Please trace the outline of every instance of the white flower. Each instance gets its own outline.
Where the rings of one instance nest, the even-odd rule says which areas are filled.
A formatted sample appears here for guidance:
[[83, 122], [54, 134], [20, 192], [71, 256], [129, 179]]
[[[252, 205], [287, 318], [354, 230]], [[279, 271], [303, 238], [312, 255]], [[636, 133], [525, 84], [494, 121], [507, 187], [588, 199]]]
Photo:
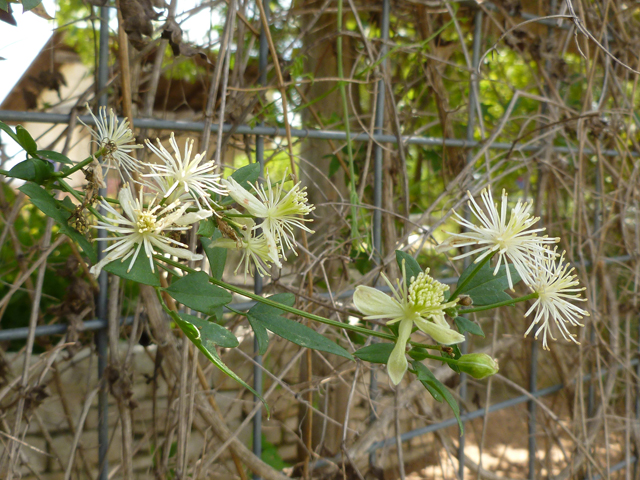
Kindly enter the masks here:
[[120, 236], [106, 239], [115, 243], [103, 251], [108, 254], [99, 262], [91, 268], [91, 273], [97, 277], [104, 266], [113, 261], [119, 259], [123, 262], [132, 256], [127, 272], [131, 270], [141, 249], [144, 248], [144, 253], [149, 260], [152, 272], [154, 270], [153, 255], [157, 253], [156, 248], [161, 251], [177, 257], [189, 260], [201, 260], [203, 257], [188, 250], [188, 246], [165, 235], [171, 232], [188, 230], [190, 225], [200, 220], [211, 216], [212, 212], [207, 210], [184, 214], [189, 205], [179, 206], [179, 202], [175, 202], [167, 206], [155, 205], [155, 198], [145, 207], [140, 192], [140, 198], [134, 200], [130, 188], [126, 186], [120, 190], [119, 199], [124, 215], [115, 210], [108, 202], [103, 201], [103, 207], [114, 217], [105, 222], [99, 221], [95, 228], [119, 234]]
[[555, 341], [556, 340], [550, 330], [552, 320], [554, 321], [565, 340], [570, 340], [578, 344], [574, 334], [570, 333], [567, 328], [567, 323], [573, 326], [584, 326], [578, 321], [585, 316], [589, 316], [588, 312], [572, 304], [569, 300], [578, 301], [586, 301], [580, 294], [585, 288], [574, 288], [580, 284], [576, 275], [571, 275], [574, 270], [568, 263], [564, 263], [565, 251], [557, 261], [555, 251], [548, 250], [535, 258], [535, 271], [531, 288], [539, 296], [531, 307], [525, 314], [525, 317], [536, 311], [535, 318], [525, 333], [525, 337], [538, 325], [535, 335], [536, 340], [541, 332], [543, 336], [543, 348], [548, 351], [547, 334]]
[[[138, 144], [130, 144], [136, 140], [129, 126], [127, 118], [120, 123], [112, 108], [107, 116], [106, 107], [100, 107], [97, 119], [87, 104], [86, 106], [95, 122], [97, 130], [90, 130], [92, 136], [94, 137], [99, 149], [105, 149], [103, 156], [107, 168], [117, 169], [124, 181], [123, 169], [129, 172], [139, 171], [139, 164], [130, 154], [134, 149], [143, 148], [143, 146]], [[87, 126], [82, 120], [78, 120], [84, 125]]]
[[182, 157], [174, 136], [173, 131], [170, 136], [170, 143], [174, 152], [173, 156], [161, 143], [157, 138], [158, 147], [154, 146], [149, 140], [145, 141], [146, 145], [164, 162], [160, 164], [154, 163], [146, 163], [152, 173], [142, 175], [146, 177], [153, 177], [156, 181], [157, 187], [164, 198], [168, 198], [170, 202], [179, 199], [183, 201], [191, 198], [198, 204], [199, 208], [211, 208], [210, 202], [211, 192], [223, 195], [227, 193], [225, 188], [220, 184], [220, 174], [214, 174], [217, 166], [213, 161], [203, 163], [206, 151], [195, 155], [192, 160], [191, 155], [194, 142], [192, 139], [187, 139], [185, 145], [184, 158]]
[[[211, 246], [238, 250], [242, 250], [242, 256], [240, 261], [234, 272], [235, 275], [243, 264], [244, 266], [244, 278], [245, 284], [247, 272], [253, 275], [250, 265], [252, 260], [259, 275], [264, 276], [270, 276], [267, 270], [270, 266], [271, 258], [269, 253], [269, 249], [264, 233], [256, 236], [254, 228], [255, 223], [251, 218], [239, 217], [234, 220], [240, 227], [243, 237], [242, 239], [234, 240], [230, 238], [220, 238], [214, 241]], [[240, 213], [234, 210], [230, 210], [230, 213]]]
[[[501, 207], [499, 212], [493, 200], [490, 190], [484, 189], [481, 194], [486, 212], [483, 211], [469, 192], [469, 206], [474, 215], [480, 221], [480, 227], [465, 219], [454, 211], [455, 220], [468, 231], [457, 233], [445, 232], [452, 235], [438, 247], [438, 251], [443, 252], [453, 247], [461, 247], [475, 245], [479, 246], [453, 258], [454, 260], [481, 253], [474, 263], [479, 263], [488, 255], [497, 252], [498, 260], [494, 271], [494, 275], [498, 273], [501, 264], [509, 259], [524, 282], [529, 285], [532, 283], [532, 258], [538, 255], [545, 250], [547, 244], [557, 243], [559, 238], [540, 237], [536, 234], [545, 230], [545, 228], [530, 229], [540, 218], [531, 216], [529, 212], [531, 204], [519, 201], [511, 211], [510, 217], [507, 223], [507, 214], [508, 204], [507, 193], [503, 189]], [[509, 286], [513, 291], [513, 284], [509, 267], [506, 271]]]
[[407, 344], [414, 324], [423, 332], [429, 335], [438, 342], [446, 345], [455, 344], [465, 341], [465, 336], [450, 328], [444, 317], [444, 310], [453, 307], [458, 301], [444, 303], [444, 294], [449, 288], [428, 275], [429, 269], [412, 278], [408, 289], [404, 281], [405, 269], [403, 264], [403, 280], [397, 279], [397, 289], [391, 283], [385, 275], [380, 274], [391, 290], [393, 296], [389, 296], [376, 289], [365, 286], [357, 286], [353, 299], [356, 308], [365, 315], [364, 319], [379, 319], [388, 318], [387, 326], [399, 322], [399, 333], [397, 341], [388, 361], [387, 368], [391, 381], [396, 385], [400, 383], [408, 365], [405, 354]]
[[297, 254], [294, 247], [295, 241], [293, 226], [314, 234], [304, 223], [313, 220], [299, 217], [314, 211], [314, 205], [307, 205], [306, 187], [300, 189], [300, 182], [283, 195], [284, 180], [276, 186], [272, 186], [271, 179], [267, 173], [266, 181], [267, 189], [262, 185], [252, 186], [257, 195], [258, 199], [245, 189], [231, 177], [222, 182], [228, 189], [229, 195], [252, 215], [259, 218], [263, 218], [263, 222], [254, 228], [262, 228], [268, 245], [270, 258], [278, 267], [282, 266], [279, 258], [280, 254], [286, 261], [285, 246]]

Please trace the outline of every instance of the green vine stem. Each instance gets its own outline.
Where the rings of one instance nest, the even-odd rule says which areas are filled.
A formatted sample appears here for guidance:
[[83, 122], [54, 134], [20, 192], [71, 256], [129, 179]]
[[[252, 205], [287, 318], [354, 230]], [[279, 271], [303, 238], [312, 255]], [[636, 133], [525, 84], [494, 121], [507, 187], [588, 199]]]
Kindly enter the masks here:
[[84, 160], [67, 170], [52, 173], [55, 178], [56, 177], [65, 178], [88, 165], [96, 158], [104, 155], [106, 149], [104, 148], [98, 150], [95, 154], [90, 156]]
[[[395, 342], [396, 338], [394, 335], [336, 321], [332, 320], [288, 306], [260, 296], [212, 277], [209, 277], [209, 281], [213, 284], [266, 305], [280, 309], [286, 312], [306, 318], [314, 321], [345, 330], [351, 331], [365, 335], [381, 338]], [[172, 260], [156, 254], [154, 258], [167, 263], [188, 273], [196, 273], [197, 271]], [[409, 342], [411, 345], [433, 350], [442, 350], [442, 347], [438, 345], [427, 345], [416, 342]]]
[[458, 314], [460, 315], [484, 311], [505, 306], [513, 305], [513, 304], [537, 298], [540, 296], [536, 291], [525, 296], [514, 298], [493, 304], [474, 308], [459, 310]]

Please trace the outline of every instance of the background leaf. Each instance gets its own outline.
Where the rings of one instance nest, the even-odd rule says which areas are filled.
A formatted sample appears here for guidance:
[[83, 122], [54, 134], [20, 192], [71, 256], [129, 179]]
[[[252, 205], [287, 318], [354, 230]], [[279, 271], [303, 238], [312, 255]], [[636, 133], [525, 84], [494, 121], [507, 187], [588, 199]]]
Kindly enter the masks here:
[[52, 218], [59, 224], [61, 232], [70, 237], [79, 244], [92, 263], [97, 263], [97, 254], [91, 243], [80, 233], [67, 224], [67, 220], [71, 213], [62, 207], [62, 203], [56, 200], [45, 190], [32, 182], [27, 182], [18, 189], [31, 198], [32, 203], [46, 215]]
[[231, 302], [232, 298], [231, 294], [227, 291], [210, 283], [208, 279], [208, 275], [203, 272], [191, 273], [180, 279], [172, 283], [169, 287], [165, 289], [174, 299], [186, 306], [200, 312], [210, 315], [216, 315], [220, 306]]
[[354, 352], [353, 356], [370, 363], [387, 364], [390, 355], [395, 345], [394, 343], [373, 343]]
[[402, 270], [402, 261], [404, 260], [405, 264], [405, 268], [406, 276], [405, 281], [408, 287], [412, 277], [417, 277], [422, 271], [421, 267], [415, 259], [410, 255], [405, 252], [400, 250], [396, 250], [396, 259], [401, 272]]
[[152, 272], [148, 257], [146, 255], [143, 247], [139, 253], [133, 266], [132, 267], [130, 272], [127, 272], [131, 259], [127, 259], [123, 262], [118, 259], [106, 265], [103, 269], [106, 271], [127, 280], [131, 280], [135, 282], [156, 287], [160, 287], [160, 282], [158, 276], [158, 271], [156, 268], [156, 273]]
[[62, 154], [54, 151], [46, 150], [39, 150], [35, 152], [37, 157], [65, 164], [74, 164], [69, 158]]
[[9, 176], [28, 181], [31, 181], [38, 184], [41, 184], [51, 177], [54, 171], [53, 166], [50, 162], [36, 158], [28, 158], [28, 159], [19, 163], [12, 167], [8, 174]]
[[[508, 300], [512, 297], [504, 291], [508, 286], [508, 281], [506, 273], [506, 266], [502, 264], [495, 277], [493, 274], [494, 269], [487, 262], [478, 272], [464, 288], [457, 294], [464, 294], [469, 296], [473, 301], [473, 306], [483, 306]], [[458, 284], [462, 284], [476, 265], [472, 263], [462, 274], [458, 280]], [[513, 265], [508, 265], [514, 285], [520, 281], [520, 277]]]
[[[258, 180], [260, 173], [260, 165], [257, 163], [251, 163], [236, 170], [231, 176], [235, 180], [244, 188], [249, 192], [253, 192], [253, 190], [249, 183], [254, 184]], [[220, 203], [223, 205], [233, 204], [234, 200], [229, 196], [223, 199]]]
[[416, 371], [418, 379], [432, 395], [437, 401], [442, 402], [443, 399], [451, 408], [457, 420], [461, 435], [463, 434], [464, 428], [460, 418], [460, 412], [458, 404], [445, 385], [441, 383], [425, 365], [419, 362], [415, 361], [411, 363]]
[[30, 134], [26, 129], [19, 124], [16, 128], [16, 135], [18, 142], [27, 153], [32, 156], [35, 156], [37, 151], [37, 145], [35, 141]]
[[218, 369], [254, 394], [264, 404], [268, 416], [270, 415], [269, 408], [263, 397], [239, 377], [230, 369], [222, 361], [214, 348], [209, 348], [203, 344], [200, 332], [195, 325], [182, 319], [176, 312], [168, 311], [171, 317], [185, 334], [192, 342]]
[[226, 328], [206, 319], [204, 319], [188, 314], [179, 312], [178, 314], [183, 321], [190, 323], [196, 327], [200, 332], [201, 339], [204, 345], [207, 345], [207, 342], [226, 348], [234, 348], [238, 346], [239, 342], [235, 335]]
[[211, 276], [221, 281], [223, 275], [227, 256], [227, 248], [213, 247], [211, 245], [214, 241], [222, 236], [220, 232], [217, 228], [214, 228], [213, 232], [209, 238], [204, 237], [200, 239], [211, 268]]
[[486, 337], [482, 329], [478, 324], [467, 318], [461, 316], [457, 316], [454, 321], [460, 333], [464, 334], [464, 333], [468, 332], [474, 335], [479, 335], [477, 336]]
[[[248, 317], [252, 327], [256, 324], [291, 342], [304, 347], [329, 353], [353, 360], [353, 356], [342, 347], [323, 336], [312, 329], [298, 322], [282, 317], [283, 310], [262, 303], [258, 303], [248, 311]], [[291, 306], [295, 300], [295, 296], [290, 293], [281, 293], [269, 297], [269, 299]], [[260, 337], [257, 338], [260, 346]], [[259, 333], [264, 337], [263, 333]]]

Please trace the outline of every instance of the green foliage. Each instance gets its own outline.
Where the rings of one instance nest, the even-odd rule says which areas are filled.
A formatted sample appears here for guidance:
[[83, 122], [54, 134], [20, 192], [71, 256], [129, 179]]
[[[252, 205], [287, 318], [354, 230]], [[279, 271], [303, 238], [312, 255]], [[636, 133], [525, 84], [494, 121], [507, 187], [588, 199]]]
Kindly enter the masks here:
[[210, 349], [214, 348], [216, 346], [227, 348], [234, 348], [238, 346], [239, 342], [235, 335], [224, 327], [219, 325], [213, 321], [199, 318], [195, 316], [184, 313], [178, 313], [178, 314], [182, 320], [195, 326], [200, 332], [201, 340], [206, 347]]
[[280, 471], [291, 466], [291, 465], [284, 461], [281, 456], [278, 450], [277, 446], [267, 441], [266, 436], [262, 433], [262, 439], [261, 443], [262, 447], [261, 460], [276, 470]]
[[[493, 274], [495, 269], [486, 263], [469, 282], [457, 293], [467, 295], [473, 300], [473, 306], [479, 306], [488, 305], [508, 300], [512, 297], [503, 291], [508, 287], [508, 282], [505, 265], [502, 264], [496, 275]], [[477, 266], [477, 264], [471, 263], [458, 279], [458, 285], [464, 283], [471, 273]], [[514, 286], [521, 278], [513, 265], [508, 265]]]
[[[253, 190], [249, 184], [255, 184], [259, 177], [260, 173], [260, 164], [256, 163], [251, 163], [236, 170], [231, 176], [235, 180], [245, 189], [251, 192]], [[229, 196], [223, 199], [221, 203], [223, 205], [229, 205], [235, 201]]]
[[187, 275], [172, 283], [165, 291], [177, 301], [188, 307], [205, 314], [220, 316], [220, 310], [222, 306], [231, 302], [232, 298], [231, 294], [227, 291], [210, 283], [208, 275], [203, 272], [195, 272]]
[[[255, 335], [257, 335], [261, 353], [266, 350], [264, 343], [264, 328], [285, 339], [300, 346], [333, 354], [352, 360], [352, 355], [342, 347], [328, 339], [314, 330], [304, 325], [281, 316], [283, 311], [275, 307], [259, 303], [250, 309], [247, 315], [252, 327], [256, 324], [260, 333]], [[293, 305], [294, 296], [291, 294], [278, 294], [268, 298], [286, 305]]]
[[156, 287], [160, 287], [157, 266], [154, 273], [151, 269], [151, 264], [143, 248], [141, 248], [133, 265], [128, 272], [131, 261], [131, 257], [123, 261], [118, 259], [106, 265], [104, 270], [120, 277], [124, 279], [139, 283]]
[[454, 320], [459, 332], [463, 334], [467, 332], [477, 336], [486, 337], [481, 327], [476, 323], [466, 318], [467, 317], [458, 316]]
[[417, 261], [410, 255], [405, 252], [400, 250], [396, 250], [396, 259], [401, 272], [402, 270], [404, 261], [405, 276], [406, 274], [405, 281], [408, 288], [411, 282], [411, 278], [416, 277], [423, 271]]
[[362, 360], [372, 363], [387, 364], [392, 351], [395, 346], [395, 343], [374, 343], [358, 350], [352, 355]]
[[46, 180], [50, 179], [54, 171], [53, 166], [50, 162], [42, 160], [38, 158], [29, 158], [24, 161], [17, 164], [8, 172], [8, 176], [36, 183], [40, 185], [46, 182]]
[[201, 238], [201, 242], [205, 253], [209, 261], [211, 272], [211, 276], [221, 281], [223, 275], [228, 251], [226, 248], [216, 247], [212, 247], [213, 242], [222, 236], [220, 232], [217, 228], [214, 228], [212, 235], [208, 238]]
[[261, 395], [260, 395], [223, 363], [214, 347], [213, 341], [209, 341], [205, 346], [201, 335], [201, 332], [197, 326], [189, 321], [184, 320], [179, 314], [168, 309], [166, 310], [171, 317], [190, 340], [214, 365], [226, 375], [254, 394], [264, 405], [269, 416], [269, 407]]
[[412, 365], [417, 375], [418, 379], [433, 397], [436, 401], [441, 402], [444, 400], [450, 407], [454, 414], [457, 420], [461, 435], [463, 434], [464, 428], [460, 418], [460, 411], [457, 403], [445, 385], [440, 382], [426, 366], [418, 361], [413, 361]]
[[31, 182], [27, 182], [18, 189], [30, 197], [33, 204], [48, 216], [55, 220], [60, 225], [60, 231], [78, 243], [93, 263], [97, 262], [97, 255], [91, 243], [80, 233], [67, 224], [67, 220], [70, 216], [69, 207], [62, 202], [54, 199], [46, 190]]

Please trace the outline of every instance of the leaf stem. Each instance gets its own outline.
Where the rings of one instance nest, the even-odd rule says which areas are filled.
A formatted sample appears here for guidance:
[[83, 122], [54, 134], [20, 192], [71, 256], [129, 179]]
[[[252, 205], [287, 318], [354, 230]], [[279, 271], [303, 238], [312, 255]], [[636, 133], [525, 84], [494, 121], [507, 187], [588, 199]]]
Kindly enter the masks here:
[[527, 295], [520, 297], [514, 298], [493, 304], [474, 308], [459, 310], [458, 314], [461, 315], [469, 313], [479, 312], [488, 310], [499, 307], [513, 305], [513, 304], [533, 299], [539, 297], [539, 295], [536, 291]]
[[473, 278], [480, 270], [483, 266], [489, 262], [491, 258], [495, 255], [496, 252], [492, 252], [492, 253], [488, 255], [480, 262], [475, 266], [471, 272], [463, 282], [458, 284], [455, 290], [451, 295], [450, 299], [455, 299], [459, 292], [463, 290], [463, 288], [467, 286]]

